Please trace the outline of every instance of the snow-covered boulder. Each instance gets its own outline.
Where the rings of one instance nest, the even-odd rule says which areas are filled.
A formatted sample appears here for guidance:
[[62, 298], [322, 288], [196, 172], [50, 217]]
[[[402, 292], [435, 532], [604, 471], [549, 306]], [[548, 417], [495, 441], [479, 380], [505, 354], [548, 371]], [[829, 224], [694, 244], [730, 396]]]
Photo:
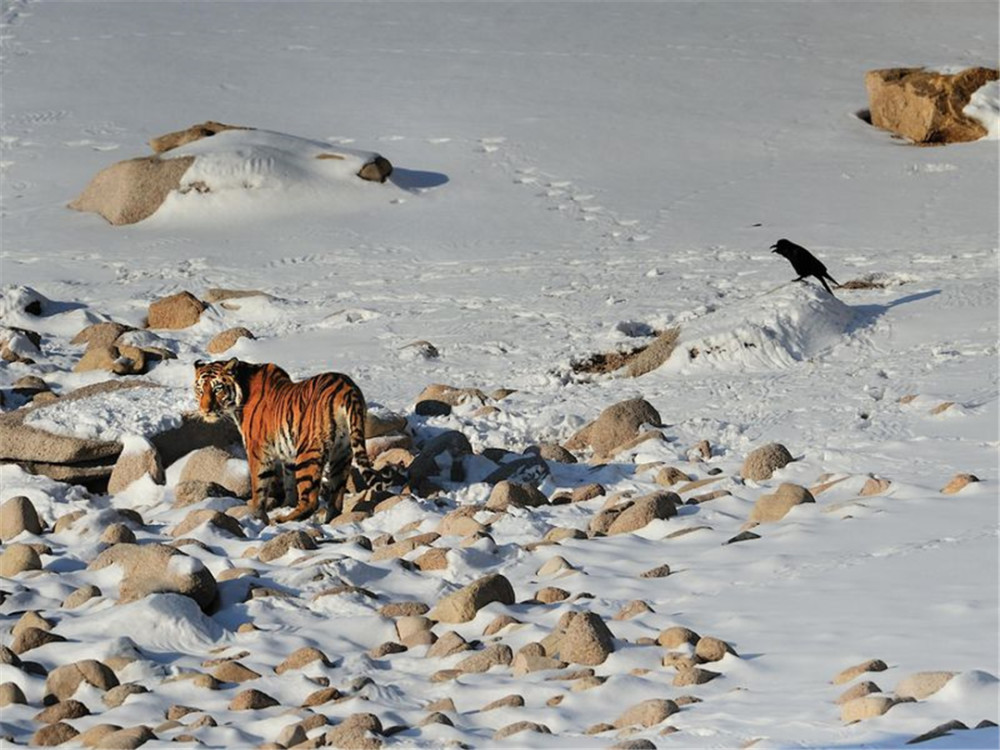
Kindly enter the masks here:
[[114, 565], [120, 566], [123, 574], [119, 586], [119, 602], [124, 603], [134, 601], [156, 593], [176, 593], [192, 598], [202, 610], [207, 610], [215, 601], [217, 594], [217, 585], [213, 576], [200, 560], [186, 555], [178, 549], [160, 544], [118, 544], [104, 551], [88, 566], [88, 570], [99, 570]]
[[98, 213], [113, 225], [133, 224], [151, 217], [171, 196], [219, 206], [213, 199], [223, 194], [269, 191], [271, 196], [286, 191], [304, 191], [312, 194], [343, 195], [349, 183], [384, 182], [393, 171], [390, 162], [377, 153], [344, 148], [276, 132], [209, 122], [151, 140], [156, 154], [118, 162], [99, 172], [69, 207], [81, 211]]
[[903, 136], [918, 144], [940, 144], [978, 140], [988, 134], [987, 128], [976, 118], [963, 111], [969, 104], [975, 92], [1000, 76], [999, 70], [982, 67], [973, 67], [953, 73], [948, 73], [920, 68], [894, 68], [869, 71], [864, 78], [868, 93], [872, 124]]

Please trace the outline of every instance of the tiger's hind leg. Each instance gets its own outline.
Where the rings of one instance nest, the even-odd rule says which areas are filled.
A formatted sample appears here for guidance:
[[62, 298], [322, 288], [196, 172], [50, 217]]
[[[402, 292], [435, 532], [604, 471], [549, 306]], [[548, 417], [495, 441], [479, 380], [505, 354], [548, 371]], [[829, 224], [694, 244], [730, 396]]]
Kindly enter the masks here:
[[315, 512], [318, 506], [323, 463], [323, 451], [314, 447], [310, 447], [297, 453], [293, 469], [297, 499], [297, 505], [292, 511], [277, 519], [279, 523], [297, 520], [307, 517]]
[[321, 489], [321, 501], [325, 506], [326, 522], [342, 513], [343, 509], [348, 475], [350, 470], [351, 456], [349, 445], [343, 440], [336, 440], [331, 447], [328, 460], [324, 467]]

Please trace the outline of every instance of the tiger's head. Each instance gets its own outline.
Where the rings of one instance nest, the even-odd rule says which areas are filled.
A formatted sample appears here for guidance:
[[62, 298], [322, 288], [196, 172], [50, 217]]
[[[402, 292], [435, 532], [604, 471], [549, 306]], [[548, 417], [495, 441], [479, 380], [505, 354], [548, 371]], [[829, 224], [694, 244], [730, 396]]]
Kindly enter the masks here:
[[206, 362], [199, 360], [194, 363], [195, 373], [194, 389], [199, 406], [200, 415], [206, 421], [213, 422], [224, 417], [236, 418], [238, 409], [243, 403], [244, 395], [237, 376], [238, 369], [241, 363], [238, 359], [233, 358], [224, 362]]

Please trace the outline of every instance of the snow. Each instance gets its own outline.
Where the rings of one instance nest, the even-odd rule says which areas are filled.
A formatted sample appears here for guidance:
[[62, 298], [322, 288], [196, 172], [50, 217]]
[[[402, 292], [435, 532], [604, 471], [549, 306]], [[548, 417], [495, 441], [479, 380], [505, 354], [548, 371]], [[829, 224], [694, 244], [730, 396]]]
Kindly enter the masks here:
[[987, 138], [994, 140], [1000, 139], [1000, 81], [993, 81], [986, 84], [972, 94], [970, 102], [963, 110], [964, 114], [977, 120], [987, 129]]
[[[995, 84], [978, 93], [968, 113], [992, 124], [990, 140], [936, 148], [913, 148], [863, 122], [865, 71], [913, 61], [995, 65], [998, 21], [995, 3], [811, 3], [68, 3], [3, 0], [2, 326], [37, 330], [43, 340], [34, 364], [0, 362], [0, 389], [34, 373], [62, 394], [110, 376], [72, 371], [83, 347], [68, 343], [87, 324], [110, 319], [141, 328], [150, 301], [185, 289], [200, 297], [212, 287], [266, 292], [212, 305], [191, 329], [129, 332], [128, 343], [174, 352], [142, 377], [159, 385], [39, 409], [28, 423], [65, 434], [120, 440], [131, 451], [193, 409], [192, 365], [218, 331], [243, 325], [255, 334], [218, 357], [277, 362], [296, 378], [331, 370], [350, 374], [378, 413], [405, 413], [417, 441], [460, 429], [476, 451], [564, 441], [611, 403], [642, 396], [660, 411], [665, 439], [648, 441], [602, 465], [553, 463], [540, 488], [547, 496], [598, 481], [608, 493], [586, 502], [476, 515], [491, 535], [467, 546], [447, 536], [448, 568], [427, 573], [380, 559], [352, 539], [431, 532], [449, 510], [488, 499], [490, 462], [477, 455], [436, 500], [412, 499], [346, 527], [242, 521], [246, 539], [201, 525], [171, 561], [176, 572], [254, 568], [255, 574], [220, 582], [220, 608], [206, 615], [189, 599], [165, 593], [118, 605], [118, 570], [87, 571], [105, 528], [135, 510], [138, 543], [163, 543], [193, 508], [232, 512], [242, 504], [229, 496], [174, 508], [184, 458], [167, 467], [164, 487], [144, 480], [111, 497], [0, 466], [0, 500], [27, 495], [49, 528], [67, 512], [85, 511], [71, 527], [41, 535], [43, 571], [3, 579], [2, 644], [24, 610], [39, 611], [66, 638], [22, 655], [48, 669], [82, 659], [138, 654], [117, 676], [152, 690], [109, 710], [96, 691], [78, 693], [92, 713], [72, 726], [160, 724], [170, 705], [195, 705], [219, 726], [158, 731], [160, 744], [190, 732], [208, 747], [251, 747], [274, 741], [321, 677], [350, 697], [315, 708], [333, 723], [362, 710], [409, 729], [384, 739], [385, 747], [494, 746], [493, 732], [512, 721], [540, 721], [554, 734], [515, 734], [510, 747], [608, 748], [619, 734], [584, 731], [651, 697], [702, 699], [636, 736], [667, 747], [896, 747], [948, 720], [998, 721], [998, 172]], [[472, 622], [435, 628], [489, 644], [482, 631], [500, 613], [522, 620], [498, 635], [512, 650], [547, 636], [566, 610], [591, 610], [606, 620], [619, 648], [596, 671], [605, 685], [578, 692], [546, 671], [518, 677], [504, 667], [438, 684], [429, 677], [464, 657], [427, 658], [423, 646], [379, 660], [366, 652], [398, 635], [377, 608], [393, 600], [429, 603], [490, 571], [510, 578], [518, 603], [488, 605]], [[149, 220], [123, 228], [64, 207], [102, 167], [147, 152], [149, 138], [209, 119], [261, 128], [224, 132], [171, 153], [198, 157], [183, 180], [210, 188], [174, 194]], [[718, 489], [730, 492], [635, 532], [524, 549], [555, 526], [584, 529], [612, 494], [656, 492], [656, 461], [713, 482], [682, 497]], [[863, 676], [888, 691], [912, 672], [945, 669], [959, 674], [935, 695], [850, 726], [841, 723], [834, 674], [874, 657], [890, 669]], [[706, 666], [723, 674], [705, 685], [675, 688], [661, 647], [641, 644], [674, 624], [729, 641], [739, 654]], [[635, 349], [673, 325], [681, 329], [674, 356], [640, 379], [575, 373], [571, 364], [597, 353]], [[836, 482], [749, 541], [734, 543], [757, 499], [785, 481], [812, 487]], [[470, 403], [441, 418], [413, 415], [414, 398], [430, 383], [514, 391], [486, 414]], [[26, 744], [37, 727], [45, 679], [4, 665], [1, 679], [22, 686], [30, 704], [4, 706], [0, 732]], [[870, 288], [824, 291], [768, 249], [781, 236], [810, 248], [840, 282], [868, 281]], [[766, 442], [786, 444], [796, 460], [762, 483], [738, 479], [743, 456]], [[179, 677], [236, 656], [262, 678], [209, 692]], [[319, 529], [319, 547], [263, 564], [253, 551], [280, 532]], [[961, 730], [925, 747], [997, 747], [996, 728]], [[273, 667], [302, 646], [320, 648], [331, 661], [277, 676]], [[230, 711], [232, 697], [251, 686], [283, 702], [260, 713]], [[429, 700], [454, 699], [453, 727], [418, 727]], [[396, 167], [386, 184], [362, 182], [353, 173], [376, 152]], [[99, 585], [104, 595], [74, 610], [60, 603], [81, 585]], [[550, 584], [569, 591], [570, 600], [540, 607], [529, 599]], [[555, 579], [536, 574], [557, 553], [579, 571]], [[959, 471], [981, 479], [953, 496], [939, 491]], [[484, 704], [516, 692], [526, 706], [482, 713]], [[627, 621], [611, 617], [635, 598], [653, 609]], [[884, 494], [860, 496], [870, 474], [892, 482]], [[379, 596], [323, 594], [341, 584], [366, 588]], [[688, 459], [701, 439], [713, 448], [707, 461]], [[650, 580], [639, 574], [666, 562], [672, 575]], [[227, 473], [245, 477], [247, 463], [233, 458]], [[37, 299], [42, 316], [22, 311]]]

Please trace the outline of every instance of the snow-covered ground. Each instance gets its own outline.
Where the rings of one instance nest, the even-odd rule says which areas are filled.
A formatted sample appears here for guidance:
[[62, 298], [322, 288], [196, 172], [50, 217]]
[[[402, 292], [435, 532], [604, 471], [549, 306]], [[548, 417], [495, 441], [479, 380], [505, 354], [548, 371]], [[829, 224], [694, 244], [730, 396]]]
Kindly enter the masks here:
[[[248, 747], [275, 740], [320, 676], [354, 698], [316, 707], [331, 720], [364, 711], [407, 729], [384, 739], [385, 746], [609, 747], [620, 733], [583, 734], [643, 700], [694, 695], [703, 700], [634, 735], [664, 747], [894, 747], [946, 721], [998, 721], [998, 141], [917, 149], [863, 122], [865, 70], [900, 65], [997, 66], [998, 14], [996, 3], [81, 3], [2, 1], [2, 320], [43, 335], [36, 365], [0, 363], [0, 388], [33, 373], [62, 393], [110, 376], [71, 372], [83, 349], [69, 340], [90, 322], [109, 319], [139, 327], [154, 298], [218, 287], [268, 292], [208, 310], [191, 329], [156, 332], [177, 355], [144, 376], [167, 387], [144, 403], [131, 391], [90, 413], [50, 414], [47, 427], [115, 438], [145, 431], [193, 408], [191, 365], [216, 333], [239, 324], [254, 332], [229, 352], [250, 361], [275, 361], [299, 378], [331, 369], [351, 374], [370, 401], [405, 415], [418, 440], [447, 428], [463, 431], [477, 451], [563, 441], [610, 404], [641, 395], [660, 411], [667, 441], [648, 441], [601, 467], [554, 464], [543, 493], [600, 481], [609, 493], [656, 490], [651, 461], [672, 465], [731, 493], [631, 533], [523, 549], [553, 526], [585, 528], [606, 499], [512, 511], [490, 525], [490, 537], [465, 547], [449, 536], [449, 568], [421, 574], [352, 544], [324, 544], [303, 562], [242, 560], [244, 553], [283, 530], [244, 521], [245, 540], [203, 526], [188, 534], [206, 545], [183, 548], [217, 576], [234, 565], [255, 567], [255, 582], [289, 594], [244, 600], [248, 579], [225, 582], [221, 609], [209, 618], [184, 598], [162, 595], [118, 605], [114, 569], [87, 570], [115, 507], [140, 511], [139, 541], [163, 541], [192, 508], [173, 508], [179, 465], [168, 469], [165, 487], [142, 481], [115, 496], [100, 496], [3, 466], [0, 501], [26, 494], [49, 524], [69, 511], [87, 509], [86, 522], [43, 536], [45, 573], [0, 580], [2, 640], [24, 610], [38, 611], [67, 639], [25, 653], [44, 667], [117, 655], [128, 636], [143, 656], [117, 675], [151, 690], [111, 709], [85, 687], [76, 695], [92, 713], [69, 724], [159, 725], [171, 704], [191, 705], [211, 715], [218, 726], [161, 729], [151, 747], [187, 732], [211, 747]], [[604, 684], [582, 692], [542, 671], [519, 677], [503, 667], [441, 683], [428, 678], [465, 656], [426, 658], [424, 646], [374, 660], [367, 651], [398, 636], [377, 607], [394, 600], [434, 601], [489, 571], [509, 577], [519, 604], [493, 604], [456, 630], [471, 641], [502, 612], [525, 623], [498, 634], [513, 649], [545, 637], [568, 609], [593, 611], [608, 622], [618, 649], [594, 671]], [[382, 153], [396, 168], [386, 184], [348, 182], [342, 161], [323, 162], [326, 173], [275, 171], [267, 159], [203, 161], [189, 180], [233, 177], [234, 190], [176, 195], [144, 223], [118, 227], [65, 207], [97, 171], [115, 161], [149, 153], [148, 138], [210, 119], [300, 136], [302, 159], [320, 147]], [[887, 693], [914, 671], [945, 670], [960, 673], [935, 695], [857, 724], [843, 724], [832, 679], [841, 670], [874, 657], [890, 669], [867, 675]], [[487, 483], [448, 483], [441, 503], [408, 500], [357, 525], [323, 530], [335, 539], [434, 529], [445, 512], [489, 497]], [[723, 676], [703, 685], [675, 688], [661, 646], [638, 643], [675, 624], [727, 640], [738, 653], [708, 666]], [[681, 327], [678, 347], [668, 364], [638, 379], [574, 374], [572, 363], [599, 352], [632, 348], [672, 325]], [[780, 521], [754, 529], [763, 538], [731, 545], [758, 497], [786, 481], [814, 488], [825, 474], [842, 480]], [[461, 406], [449, 417], [413, 415], [415, 396], [429, 383], [515, 391], [492, 414]], [[838, 281], [870, 280], [876, 288], [826, 294], [817, 284], [790, 284], [792, 269], [768, 248], [782, 236], [811, 248]], [[0, 681], [20, 684], [29, 704], [4, 706], [0, 734], [24, 743], [37, 728], [44, 679], [0, 664]], [[165, 678], [247, 650], [240, 662], [264, 677], [212, 691]], [[799, 459], [762, 483], [738, 480], [744, 455], [768, 442], [781, 442]], [[279, 677], [273, 666], [307, 644], [323, 650], [333, 664]], [[929, 741], [925, 747], [997, 747], [996, 727]], [[283, 706], [248, 712], [229, 710], [233, 695], [249, 686], [274, 696]], [[46, 317], [24, 316], [12, 302], [27, 285], [53, 302]], [[451, 726], [419, 725], [429, 701], [452, 697]], [[58, 606], [69, 591], [96, 584], [105, 595], [74, 611]], [[546, 605], [525, 603], [548, 585], [593, 596]], [[494, 742], [493, 731], [521, 719], [546, 725], [553, 734], [522, 733]], [[553, 581], [535, 574], [556, 553], [582, 571]], [[339, 580], [379, 594], [313, 597]], [[938, 491], [960, 471], [981, 479], [953, 496]], [[611, 617], [635, 598], [653, 609], [626, 621]], [[870, 474], [892, 482], [881, 495], [858, 497]], [[524, 696], [524, 706], [479, 711], [508, 693]], [[701, 439], [713, 446], [710, 460], [691, 463], [687, 452]], [[976, 100], [977, 112], [995, 112], [995, 87]], [[666, 562], [674, 572], [663, 579], [638, 575]], [[423, 358], [414, 341], [430, 341], [441, 355]], [[239, 501], [216, 497], [203, 506], [223, 511]], [[275, 145], [262, 133], [250, 151]], [[182, 148], [203, 154], [212, 140]]]

